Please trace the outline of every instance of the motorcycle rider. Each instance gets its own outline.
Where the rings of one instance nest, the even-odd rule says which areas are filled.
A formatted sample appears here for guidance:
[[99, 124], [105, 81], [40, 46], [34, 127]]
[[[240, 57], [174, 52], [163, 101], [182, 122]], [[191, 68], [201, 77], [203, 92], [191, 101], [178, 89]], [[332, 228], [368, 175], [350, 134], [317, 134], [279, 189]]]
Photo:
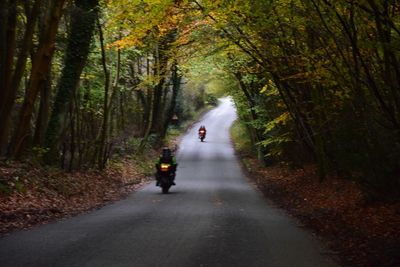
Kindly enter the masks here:
[[157, 182], [156, 185], [158, 186], [160, 185], [161, 169], [161, 163], [163, 163], [170, 164], [171, 168], [170, 172], [171, 172], [173, 178], [172, 185], [176, 185], [174, 181], [176, 169], [178, 164], [177, 164], [175, 159], [170, 148], [166, 147], [165, 146], [162, 150], [162, 152], [156, 164], [156, 170], [157, 168], [156, 177]]
[[198, 130], [198, 131], [200, 135], [200, 131], [204, 131], [204, 135], [206, 135], [206, 131], [207, 133], [205, 126], [203, 125], [202, 124]]

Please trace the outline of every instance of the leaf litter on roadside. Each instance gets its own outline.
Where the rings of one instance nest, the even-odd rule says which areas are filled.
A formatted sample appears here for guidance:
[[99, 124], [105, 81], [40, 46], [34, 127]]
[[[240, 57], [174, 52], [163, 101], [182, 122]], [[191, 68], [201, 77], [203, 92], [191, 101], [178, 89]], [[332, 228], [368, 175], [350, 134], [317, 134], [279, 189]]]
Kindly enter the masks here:
[[334, 255], [338, 256], [344, 265], [355, 266], [375, 266], [386, 267], [400, 266], [400, 202], [390, 203], [384, 202], [366, 203], [360, 186], [355, 182], [331, 176], [324, 181], [320, 183], [316, 174], [315, 166], [310, 165], [300, 169], [291, 169], [286, 166], [275, 166], [264, 168], [260, 166], [255, 159], [246, 159], [246, 167], [262, 192], [278, 206], [284, 209], [291, 215], [295, 217], [305, 226], [317, 234], [328, 244]]
[[[4, 234], [17, 229], [27, 229], [38, 224], [43, 224], [61, 218], [78, 214], [101, 206], [108, 202], [118, 200], [148, 181], [149, 178], [140, 172], [135, 162], [129, 159], [123, 159], [118, 166], [112, 165], [103, 172], [92, 170], [68, 173], [55, 169], [47, 169], [25, 163], [3, 163], [0, 167], [0, 181], [3, 186], [0, 190], [0, 234]], [[16, 181], [22, 182], [19, 187], [15, 187]]]

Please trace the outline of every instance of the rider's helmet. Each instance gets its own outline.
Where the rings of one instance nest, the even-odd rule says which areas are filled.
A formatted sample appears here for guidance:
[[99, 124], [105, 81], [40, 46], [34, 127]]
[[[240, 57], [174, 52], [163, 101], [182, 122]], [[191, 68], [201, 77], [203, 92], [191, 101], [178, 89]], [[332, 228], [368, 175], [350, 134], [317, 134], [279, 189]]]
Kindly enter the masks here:
[[166, 147], [165, 146], [162, 150], [162, 157], [165, 158], [170, 158], [172, 155], [170, 148]]

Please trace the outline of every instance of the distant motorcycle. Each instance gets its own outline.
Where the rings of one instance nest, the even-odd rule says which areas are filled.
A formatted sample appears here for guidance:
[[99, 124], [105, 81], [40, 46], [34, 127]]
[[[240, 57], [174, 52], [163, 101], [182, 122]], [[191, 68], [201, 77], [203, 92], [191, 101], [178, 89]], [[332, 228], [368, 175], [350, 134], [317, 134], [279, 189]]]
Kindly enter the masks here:
[[159, 171], [157, 175], [159, 175], [158, 180], [158, 184], [162, 189], [162, 193], [167, 194], [171, 186], [174, 185], [174, 181], [175, 175], [173, 171], [172, 170], [173, 166], [171, 164], [165, 163], [161, 163], [160, 166]]
[[201, 141], [202, 142], [203, 142], [206, 136], [206, 134], [205, 130], [201, 129], [200, 131], [199, 129], [199, 138]]

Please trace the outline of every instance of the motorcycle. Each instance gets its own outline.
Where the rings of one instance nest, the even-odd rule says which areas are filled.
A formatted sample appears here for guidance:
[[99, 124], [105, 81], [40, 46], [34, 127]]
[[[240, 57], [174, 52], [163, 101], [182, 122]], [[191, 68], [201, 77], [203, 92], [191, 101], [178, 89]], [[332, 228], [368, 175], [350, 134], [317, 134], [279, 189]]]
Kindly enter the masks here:
[[174, 185], [174, 176], [175, 174], [173, 173], [171, 164], [165, 163], [161, 163], [160, 166], [158, 174], [158, 184], [162, 189], [162, 193], [167, 194], [171, 186]]
[[204, 141], [206, 134], [205, 130], [199, 130], [199, 138], [201, 141], [202, 143]]

